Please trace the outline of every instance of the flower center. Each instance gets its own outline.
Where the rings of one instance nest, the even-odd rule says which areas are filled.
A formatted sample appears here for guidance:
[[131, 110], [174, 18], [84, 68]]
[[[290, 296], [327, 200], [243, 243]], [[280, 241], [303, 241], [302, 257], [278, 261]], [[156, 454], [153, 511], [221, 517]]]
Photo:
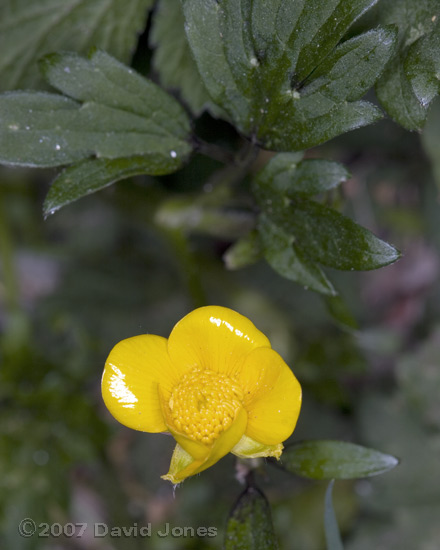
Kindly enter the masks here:
[[210, 444], [217, 439], [222, 432], [229, 428], [235, 418], [237, 409], [242, 405], [243, 393], [238, 383], [234, 378], [208, 370], [204, 370], [196, 368], [183, 376], [179, 383], [173, 390], [169, 401], [169, 405], [174, 423], [177, 429], [191, 439], [206, 444]]

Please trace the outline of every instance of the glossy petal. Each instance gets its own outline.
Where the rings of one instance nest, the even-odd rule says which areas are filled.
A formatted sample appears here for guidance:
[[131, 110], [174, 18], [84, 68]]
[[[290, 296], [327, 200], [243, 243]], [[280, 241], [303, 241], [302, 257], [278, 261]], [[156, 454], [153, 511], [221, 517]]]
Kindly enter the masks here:
[[238, 377], [245, 394], [245, 400], [244, 405], [248, 413], [248, 424], [246, 430], [246, 435], [254, 440], [266, 445], [275, 445], [282, 442], [292, 434], [298, 418], [301, 404], [301, 387], [290, 369], [283, 360], [274, 350], [266, 348], [258, 348], [250, 353], [246, 358]]
[[178, 378], [179, 373], [172, 364], [167, 353], [167, 339], [158, 336], [148, 335], [141, 335], [121, 341], [113, 348], [106, 362], [102, 380], [102, 393], [105, 404], [113, 416], [124, 425], [137, 430], [152, 432], [160, 432], [168, 430], [163, 418], [158, 391], [159, 384], [163, 392], [169, 392]]
[[196, 367], [207, 368], [214, 371], [232, 375], [240, 369], [246, 355], [254, 349], [260, 347], [270, 347], [270, 343], [266, 336], [259, 331], [250, 320], [234, 311], [220, 306], [207, 306], [195, 310], [178, 322], [171, 333], [168, 343], [168, 351], [172, 361], [187, 369]]
[[239, 442], [234, 447], [231, 451], [232, 453], [241, 458], [275, 457], [278, 461], [282, 453], [283, 445], [280, 443], [273, 445], [265, 445], [245, 435], [243, 435]]
[[173, 455], [168, 474], [162, 476], [162, 479], [168, 480], [175, 484], [182, 482], [186, 478], [196, 474], [210, 467], [232, 450], [241, 438], [246, 427], [247, 417], [245, 410], [241, 409], [235, 421], [228, 430], [221, 435], [210, 448], [205, 446], [206, 451], [205, 456], [197, 459], [193, 458], [193, 455], [182, 447], [179, 440]]

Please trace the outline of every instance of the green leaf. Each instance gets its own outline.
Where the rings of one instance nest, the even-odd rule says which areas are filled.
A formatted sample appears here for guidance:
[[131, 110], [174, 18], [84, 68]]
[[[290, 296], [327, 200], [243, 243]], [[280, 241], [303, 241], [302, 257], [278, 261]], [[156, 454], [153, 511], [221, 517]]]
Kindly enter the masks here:
[[281, 458], [280, 467], [290, 473], [317, 480], [344, 479], [353, 479], [372, 476], [381, 474], [397, 466], [399, 460], [394, 457], [359, 445], [341, 441], [325, 440], [317, 440], [297, 443], [286, 447]]
[[326, 491], [325, 497], [324, 520], [325, 533], [327, 548], [327, 550], [343, 550], [343, 546], [335, 513], [332, 498], [332, 493], [334, 484], [334, 480], [331, 480]]
[[[379, 100], [393, 119], [409, 130], [418, 130], [422, 128], [426, 120], [427, 112], [427, 104], [423, 104], [413, 86], [418, 74], [427, 71], [422, 66], [418, 67], [413, 56], [413, 61], [407, 57], [413, 48], [418, 49], [417, 42], [422, 41], [424, 36], [429, 34], [433, 28], [436, 20], [440, 14], [440, 8], [438, 0], [420, 0], [416, 2], [412, 0], [380, 0], [378, 12], [379, 21], [384, 24], [393, 24], [397, 26], [398, 32], [398, 50], [376, 85], [376, 92]], [[432, 51], [438, 58], [439, 52], [436, 46]], [[408, 71], [412, 77], [408, 79]]]
[[396, 31], [393, 27], [375, 29], [346, 41], [337, 47], [317, 68], [313, 73], [311, 85], [306, 83], [302, 92], [305, 97], [322, 94], [334, 101], [355, 101], [364, 95], [374, 83], [393, 52], [396, 39]]
[[385, 28], [372, 31], [336, 47], [349, 27], [375, 1], [369, 0], [330, 0], [317, 9], [315, 1], [296, 2], [292, 0], [250, 1], [183, 0], [183, 4], [188, 40], [204, 83], [211, 96], [230, 116], [240, 131], [249, 136], [255, 136], [264, 147], [277, 150], [298, 150], [316, 145], [346, 131], [368, 124], [382, 117], [381, 112], [371, 104], [357, 101], [376, 80], [392, 53], [394, 40], [394, 31]]
[[418, 40], [409, 48], [408, 54], [405, 63], [405, 68], [407, 76], [413, 88], [415, 95], [425, 109], [429, 106], [432, 100], [439, 94], [440, 88], [440, 25], [437, 23], [431, 32]]
[[229, 517], [226, 528], [224, 550], [278, 550], [278, 545], [273, 528], [269, 504], [261, 491], [252, 487], [248, 487], [240, 496]]
[[221, 33], [218, 16], [219, 16], [220, 6], [215, 0], [183, 0], [182, 4], [184, 12], [186, 34], [204, 84], [213, 100], [230, 114], [235, 123], [241, 126], [240, 122], [245, 122], [249, 116], [249, 104], [239, 91], [232, 75], [224, 50], [225, 37]]
[[399, 54], [399, 56], [393, 59], [389, 64], [382, 78], [377, 81], [376, 88], [376, 93], [381, 103], [391, 117], [405, 128], [409, 130], [418, 130], [422, 128], [426, 120], [426, 110], [420, 105], [406, 76], [403, 65], [405, 59], [405, 55]]
[[59, 95], [40, 92], [11, 92], [0, 95], [0, 161], [6, 164], [26, 166], [45, 167], [65, 165], [93, 156], [110, 159], [158, 154], [163, 158], [170, 156], [170, 170], [176, 167], [175, 159], [183, 163], [191, 151], [188, 139], [190, 128], [188, 117], [176, 101], [153, 83], [141, 77], [103, 52], [96, 52], [89, 61], [72, 54], [53, 54], [44, 61], [45, 70], [51, 82], [71, 96], [85, 102], [81, 103]]
[[332, 209], [307, 199], [296, 200], [282, 211], [273, 214], [275, 221], [282, 226], [285, 231], [293, 235], [309, 258], [330, 267], [343, 270], [367, 270], [376, 269], [394, 262], [400, 257], [399, 252], [392, 246], [378, 238], [368, 230], [360, 226], [347, 217]]
[[54, 181], [44, 202], [43, 211], [45, 216], [55, 213], [60, 208], [85, 196], [98, 191], [122, 179], [142, 174], [155, 175], [163, 175], [177, 170], [180, 164], [179, 160], [158, 154], [125, 158], [119, 158], [114, 160], [100, 159], [88, 159], [65, 169]]
[[44, 54], [58, 50], [71, 50], [85, 54], [92, 46], [107, 50], [112, 55], [124, 62], [128, 62], [135, 48], [138, 35], [144, 28], [149, 10], [155, 0], [130, 0], [129, 4], [115, 0], [31, 0], [14, 0], [0, 3], [0, 50], [2, 54], [0, 61], [0, 89], [29, 88], [42, 85], [41, 79], [35, 62]]
[[305, 195], [312, 195], [333, 189], [350, 177], [348, 170], [341, 164], [320, 159], [311, 159], [301, 160], [302, 155], [298, 153], [279, 153], [269, 161], [257, 176], [257, 191], [263, 199], [270, 199], [275, 194], [281, 194], [292, 198], [297, 193]]
[[188, 44], [184, 28], [184, 21], [181, 3], [176, 0], [160, 0], [153, 15], [152, 28], [150, 35], [150, 43], [155, 49], [153, 56], [153, 67], [158, 72], [162, 85], [167, 88], [179, 90], [182, 99], [196, 116], [200, 115], [207, 105], [211, 103], [211, 99], [203, 84]]
[[262, 258], [263, 254], [260, 239], [257, 231], [253, 230], [230, 246], [223, 256], [223, 260], [227, 269], [232, 270], [236, 270], [253, 264]]
[[299, 164], [290, 192], [292, 193], [315, 194], [328, 191], [338, 186], [350, 178], [350, 172], [340, 163], [319, 159], [306, 159]]
[[365, 101], [336, 104], [324, 96], [311, 96], [311, 102], [306, 100], [296, 105], [296, 101], [300, 99], [295, 96], [283, 105], [273, 117], [264, 121], [265, 127], [260, 130], [258, 136], [263, 147], [278, 151], [307, 149], [320, 144], [342, 134], [373, 123], [381, 119], [383, 115], [380, 109]]
[[302, 285], [307, 288], [324, 294], [335, 295], [336, 291], [326, 276], [317, 264], [309, 259], [302, 251], [300, 247], [295, 246], [294, 241], [294, 237], [288, 234], [272, 222], [267, 215], [261, 214], [259, 221], [258, 230], [263, 244], [264, 256], [267, 261], [275, 271], [284, 277]]
[[151, 81], [143, 77], [130, 68], [124, 65], [102, 51], [96, 51], [88, 58], [84, 58], [73, 53], [56, 53], [45, 56], [40, 63], [43, 74], [49, 83], [64, 94], [84, 103], [93, 102], [144, 117], [151, 126], [151, 131], [159, 135], [168, 133], [180, 138], [185, 138], [191, 129], [188, 117], [185, 112], [176, 100]]
[[257, 175], [253, 189], [257, 199], [263, 209], [271, 206], [273, 200], [283, 199], [292, 187], [297, 175], [298, 167], [303, 157], [303, 153], [298, 152], [292, 153], [279, 153], [273, 156], [269, 161]]
[[366, 11], [375, 4], [377, 0], [347, 0], [343, 2], [336, 0], [329, 0], [319, 5], [311, 0], [300, 2], [292, 0], [255, 0], [254, 4], [253, 17], [253, 32], [257, 50], [264, 52], [265, 56], [277, 62], [277, 66], [266, 66], [267, 73], [278, 74], [278, 79], [282, 79], [284, 84], [288, 87], [290, 76], [286, 73], [280, 75], [278, 72], [281, 67], [293, 71], [295, 82], [303, 82], [339, 42], [351, 25]]

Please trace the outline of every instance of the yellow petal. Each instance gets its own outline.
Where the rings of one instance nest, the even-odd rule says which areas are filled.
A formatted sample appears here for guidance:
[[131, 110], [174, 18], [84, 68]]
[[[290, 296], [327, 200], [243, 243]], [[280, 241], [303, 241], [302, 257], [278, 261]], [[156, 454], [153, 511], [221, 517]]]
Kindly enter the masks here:
[[168, 351], [172, 361], [185, 371], [191, 368], [198, 367], [233, 375], [241, 366], [245, 356], [256, 347], [270, 347], [270, 343], [266, 336], [259, 331], [249, 319], [230, 309], [219, 306], [208, 306], [194, 310], [176, 324], [168, 340]]
[[252, 351], [246, 358], [241, 370], [237, 376], [245, 395], [244, 405], [248, 413], [248, 424], [246, 430], [246, 435], [254, 440], [266, 445], [275, 445], [282, 442], [292, 434], [298, 418], [301, 404], [301, 387], [290, 369], [279, 355], [274, 350], [266, 348], [260, 348]]
[[169, 473], [161, 477], [163, 479], [168, 480], [175, 484], [182, 482], [186, 478], [201, 472], [214, 464], [229, 452], [238, 442], [241, 438], [246, 427], [247, 417], [245, 410], [241, 409], [231, 427], [220, 435], [211, 447], [205, 446], [205, 456], [197, 459], [181, 446], [179, 438], [172, 458]]
[[169, 358], [167, 351], [167, 342], [165, 338], [152, 335], [141, 335], [121, 341], [114, 347], [107, 359], [102, 379], [102, 393], [105, 404], [113, 416], [124, 425], [134, 429], [149, 432], [161, 432], [167, 430], [160, 404], [158, 389], [159, 384], [162, 391], [169, 394], [177, 379], [178, 375]]
[[245, 435], [243, 435], [239, 442], [234, 447], [231, 451], [232, 453], [241, 458], [275, 457], [278, 461], [282, 453], [283, 447], [281, 443], [274, 445], [265, 445]]

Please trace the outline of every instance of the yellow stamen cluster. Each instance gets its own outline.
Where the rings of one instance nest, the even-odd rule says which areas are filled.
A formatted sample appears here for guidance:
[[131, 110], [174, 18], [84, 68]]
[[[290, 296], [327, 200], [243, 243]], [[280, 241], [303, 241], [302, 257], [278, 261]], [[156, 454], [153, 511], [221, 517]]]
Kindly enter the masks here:
[[213, 371], [196, 368], [183, 376], [173, 390], [169, 401], [169, 405], [176, 429], [191, 439], [208, 445], [213, 443], [223, 431], [229, 428], [235, 418], [237, 410], [242, 406], [243, 392], [235, 379]]

